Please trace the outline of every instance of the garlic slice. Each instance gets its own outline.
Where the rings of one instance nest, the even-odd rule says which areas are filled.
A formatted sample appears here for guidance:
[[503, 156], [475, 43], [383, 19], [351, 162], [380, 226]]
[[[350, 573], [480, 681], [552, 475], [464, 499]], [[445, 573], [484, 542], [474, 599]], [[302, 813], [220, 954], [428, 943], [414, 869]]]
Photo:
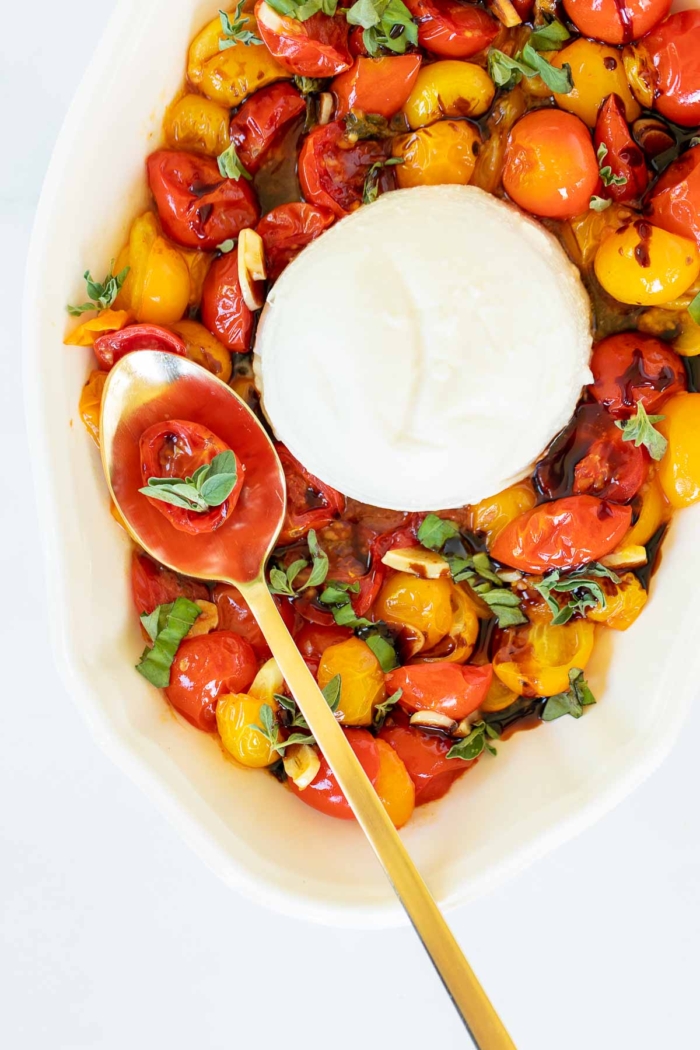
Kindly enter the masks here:
[[317, 118], [319, 125], [327, 125], [330, 121], [332, 116], [334, 104], [333, 95], [329, 92], [324, 92], [319, 95], [319, 101]]
[[382, 563], [391, 568], [425, 579], [436, 579], [451, 576], [449, 563], [439, 553], [418, 547], [389, 550], [382, 558]]
[[299, 790], [304, 790], [315, 778], [320, 768], [320, 759], [316, 749], [307, 744], [293, 744], [286, 749], [283, 759], [284, 770]]
[[600, 559], [601, 564], [608, 568], [613, 570], [618, 569], [636, 568], [647, 564], [648, 559], [646, 550], [644, 546], [636, 545], [632, 545], [617, 550]]
[[252, 229], [248, 228], [240, 232], [238, 242], [238, 276], [244, 301], [250, 310], [258, 310], [264, 305], [264, 295], [260, 283], [265, 280], [267, 275], [265, 262], [264, 247], [262, 239], [258, 233]]
[[187, 637], [195, 637], [210, 633], [218, 627], [219, 618], [217, 606], [213, 603], [205, 600], [196, 600], [195, 604], [199, 607], [201, 611], [200, 615], [193, 623], [188, 632]]
[[423, 710], [414, 713], [410, 719], [410, 724], [424, 728], [433, 728], [442, 730], [448, 733], [453, 733], [457, 726], [456, 721], [441, 713], [427, 710]]
[[259, 670], [252, 684], [248, 690], [248, 694], [259, 700], [262, 700], [272, 705], [275, 693], [282, 693], [284, 686], [284, 679], [275, 658], [270, 658]]
[[491, 0], [488, 6], [492, 14], [507, 28], [511, 28], [521, 24], [523, 20], [510, 0]]

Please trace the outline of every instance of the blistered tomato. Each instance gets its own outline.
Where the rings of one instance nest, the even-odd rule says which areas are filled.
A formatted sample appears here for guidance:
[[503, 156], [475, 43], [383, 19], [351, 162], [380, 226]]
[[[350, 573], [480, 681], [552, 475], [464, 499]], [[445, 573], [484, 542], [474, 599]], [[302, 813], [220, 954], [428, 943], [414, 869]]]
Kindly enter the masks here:
[[605, 608], [600, 604], [594, 608], [586, 611], [586, 618], [596, 623], [601, 623], [615, 630], [626, 630], [633, 624], [643, 609], [648, 597], [647, 592], [633, 573], [629, 572], [621, 575], [619, 584], [615, 584], [609, 580], [600, 581], [606, 596]]
[[299, 91], [287, 82], [280, 82], [261, 89], [249, 97], [230, 121], [230, 138], [235, 147], [240, 162], [249, 174], [255, 174], [261, 166], [266, 154], [290, 124], [305, 112], [306, 105]]
[[682, 11], [672, 15], [645, 37], [640, 46], [650, 57], [654, 70], [654, 107], [667, 119], [685, 127], [692, 127], [700, 123], [700, 9]]
[[477, 128], [465, 121], [444, 120], [395, 139], [392, 148], [393, 156], [402, 158], [403, 163], [396, 168], [396, 178], [399, 189], [422, 185], [468, 184], [474, 171], [481, 136]]
[[628, 43], [642, 36], [655, 26], [667, 14], [672, 0], [624, 0], [623, 4], [615, 0], [564, 0], [564, 7], [567, 14], [582, 34], [613, 44]]
[[[287, 785], [294, 794], [311, 807], [327, 815], [342, 819], [353, 819], [353, 813], [332, 772], [323, 755], [319, 755], [321, 764], [319, 770], [311, 784], [303, 790], [298, 789], [292, 780], [287, 780]], [[376, 739], [365, 729], [350, 729], [345, 731], [347, 740], [355, 753], [371, 783], [375, 786], [379, 775], [381, 761]]]
[[483, 533], [490, 546], [509, 522], [534, 506], [536, 502], [536, 495], [529, 478], [512, 485], [493, 496], [488, 497], [469, 508], [469, 526], [473, 531]]
[[208, 370], [224, 382], [228, 382], [231, 377], [232, 367], [230, 351], [201, 324], [192, 320], [187, 319], [174, 323], [170, 326], [183, 342], [187, 357]]
[[435, 122], [443, 117], [479, 117], [488, 110], [494, 97], [495, 87], [487, 73], [479, 66], [468, 62], [445, 60], [423, 66], [418, 75], [412, 91], [402, 110], [410, 126], [414, 130]]
[[342, 217], [361, 206], [365, 181], [373, 165], [383, 163], [388, 155], [388, 148], [385, 142], [369, 139], [359, 140], [353, 144], [349, 139], [343, 121], [336, 121], [313, 129], [305, 139], [299, 157], [299, 178], [305, 198], [314, 205], [331, 210], [338, 217]]
[[115, 302], [117, 308], [130, 310], [138, 322], [167, 325], [180, 319], [186, 310], [190, 301], [191, 284], [189, 268], [182, 254], [160, 235], [157, 220], [152, 213], [148, 212], [136, 218], [131, 226], [128, 245], [121, 251], [117, 259], [115, 273], [128, 266], [129, 271]]
[[145, 349], [172, 353], [181, 356], [187, 355], [184, 341], [176, 334], [162, 326], [147, 324], [134, 324], [113, 332], [106, 332], [96, 338], [92, 346], [101, 368], [107, 371], [126, 354]]
[[492, 669], [490, 664], [479, 666], [440, 662], [404, 666], [389, 673], [386, 677], [387, 690], [392, 694], [400, 689], [402, 693], [399, 702], [406, 711], [431, 711], [445, 716], [459, 722], [479, 708], [488, 693], [492, 678]]
[[421, 66], [422, 56], [415, 54], [373, 57], [360, 56], [356, 58], [351, 68], [334, 78], [330, 87], [336, 102], [335, 119], [341, 119], [353, 110], [368, 114], [376, 114], [388, 119], [394, 116], [403, 106], [410, 94]]
[[637, 403], [641, 402], [649, 415], [657, 413], [664, 401], [687, 387], [686, 373], [681, 360], [669, 345], [650, 335], [637, 332], [625, 332], [608, 337], [595, 345], [591, 362], [594, 383], [587, 388], [595, 399], [617, 418], [627, 418], [635, 413]]
[[695, 242], [652, 226], [648, 221], [639, 219], [622, 227], [604, 240], [597, 252], [594, 264], [595, 272], [602, 287], [619, 302], [635, 305], [661, 305], [675, 300], [691, 287], [700, 273], [700, 254]]
[[205, 326], [229, 351], [244, 352], [249, 351], [253, 325], [253, 313], [245, 303], [239, 279], [238, 264], [238, 250], [235, 249], [213, 261], [202, 288], [201, 316]]
[[663, 410], [664, 419], [655, 426], [668, 439], [668, 449], [658, 465], [658, 476], [665, 495], [673, 507], [678, 508], [688, 506], [700, 500], [700, 393], [680, 393], [665, 403]]
[[665, 170], [655, 185], [649, 204], [649, 218], [652, 224], [683, 237], [692, 236], [700, 248], [700, 144], [691, 148]]
[[405, 626], [421, 633], [424, 637], [424, 649], [430, 649], [449, 633], [452, 623], [451, 582], [446, 579], [429, 580], [416, 577], [406, 573], [395, 573], [384, 584], [374, 605], [375, 616], [389, 623]]
[[304, 468], [285, 446], [277, 444], [276, 449], [284, 470], [287, 490], [287, 498], [285, 518], [278, 541], [280, 545], [285, 545], [307, 534], [310, 529], [320, 529], [335, 519], [345, 509], [345, 498], [336, 490], [322, 482]]
[[275, 762], [279, 756], [267, 738], [256, 727], [261, 725], [260, 710], [266, 702], [244, 693], [223, 695], [219, 698], [216, 708], [216, 724], [223, 746], [228, 753], [244, 766], [251, 768], [263, 768]]
[[209, 634], [186, 639], [180, 644], [171, 669], [170, 685], [165, 690], [167, 698], [174, 708], [196, 727], [209, 732], [216, 730], [216, 708], [219, 697], [224, 694], [245, 692], [254, 679], [257, 668], [257, 661], [251, 648], [239, 635], [226, 631], [216, 631]]
[[604, 145], [606, 152], [601, 162], [601, 167], [610, 167], [613, 180], [603, 190], [604, 196], [618, 202], [634, 200], [642, 196], [648, 184], [649, 176], [643, 152], [633, 139], [627, 122], [623, 103], [618, 94], [611, 94], [604, 102], [599, 112], [595, 128], [594, 143], [597, 154]]
[[319, 236], [335, 222], [337, 216], [330, 209], [302, 202], [279, 205], [266, 214], [259, 222], [256, 229], [263, 240], [268, 280], [276, 281], [286, 267], [304, 247]]
[[209, 599], [209, 592], [206, 586], [199, 581], [180, 575], [161, 565], [140, 551], [134, 551], [132, 556], [131, 571], [131, 586], [134, 603], [139, 615], [152, 612], [157, 606], [174, 602], [179, 596], [194, 601]]
[[415, 786], [415, 804], [420, 805], [443, 797], [457, 778], [467, 771], [476, 762], [453, 758], [448, 760], [447, 755], [454, 742], [441, 735], [425, 732], [417, 727], [400, 725], [387, 725], [380, 731], [380, 740], [386, 740], [397, 753], [403, 762]]
[[578, 619], [561, 626], [540, 623], [504, 630], [501, 643], [493, 658], [493, 670], [510, 691], [522, 695], [548, 697], [567, 690], [569, 686], [568, 674], [574, 668], [584, 670], [592, 653], [595, 629], [592, 622]]
[[288, 71], [299, 76], [315, 78], [325, 78], [340, 73], [351, 65], [352, 57], [348, 49], [348, 24], [342, 12], [332, 17], [319, 12], [302, 22], [292, 17], [280, 14], [263, 0], [259, 0], [255, 7], [255, 11], [259, 32], [273, 57]]
[[620, 51], [593, 41], [579, 38], [552, 56], [551, 61], [555, 67], [561, 68], [566, 64], [570, 66], [573, 88], [569, 93], [555, 94], [555, 99], [558, 106], [576, 115], [590, 127], [595, 126], [602, 103], [609, 96], [615, 93], [620, 98], [626, 119], [633, 122], [640, 114], [641, 110], [629, 87]]
[[415, 808], [416, 794], [413, 781], [404, 763], [396, 751], [383, 739], [377, 739], [375, 743], [379, 753], [380, 765], [374, 787], [396, 829], [401, 828], [407, 823]]
[[229, 146], [229, 112], [227, 108], [198, 94], [189, 93], [183, 96], [169, 107], [164, 120], [164, 131], [167, 143], [171, 148], [190, 150], [216, 157]]
[[407, 0], [407, 6], [418, 25], [418, 42], [421, 47], [442, 58], [466, 59], [485, 49], [494, 39], [498, 32], [498, 24], [486, 11], [474, 4], [464, 4], [454, 0]]
[[336, 713], [339, 720], [347, 725], [371, 725], [373, 717], [374, 707], [386, 698], [384, 675], [378, 660], [368, 645], [360, 639], [354, 637], [326, 647], [320, 658], [317, 679], [322, 690], [338, 674], [341, 678], [340, 702]]

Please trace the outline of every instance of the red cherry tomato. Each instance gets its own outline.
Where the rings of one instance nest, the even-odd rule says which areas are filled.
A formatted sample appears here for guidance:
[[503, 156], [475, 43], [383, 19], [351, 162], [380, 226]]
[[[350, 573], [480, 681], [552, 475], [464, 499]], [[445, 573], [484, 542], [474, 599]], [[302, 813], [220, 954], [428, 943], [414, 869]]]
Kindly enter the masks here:
[[258, 222], [257, 231], [263, 240], [268, 277], [271, 281], [276, 281], [286, 267], [307, 244], [314, 240], [335, 222], [336, 217], [332, 210], [301, 202], [281, 205], [273, 209]]
[[179, 151], [159, 150], [149, 156], [147, 162], [148, 179], [164, 232], [176, 243], [186, 247], [212, 251], [225, 240], [236, 237], [243, 228], [254, 226], [261, 213], [254, 191], [244, 177], [237, 180], [222, 177], [215, 159]]
[[360, 591], [351, 598], [354, 611], [357, 616], [365, 616], [373, 605], [386, 578], [387, 570], [381, 560], [388, 551], [417, 545], [416, 535], [419, 524], [419, 515], [413, 515], [407, 524], [379, 535], [370, 543], [370, 568], [368, 573], [358, 580]]
[[171, 668], [170, 684], [165, 690], [166, 696], [174, 708], [196, 727], [212, 733], [216, 728], [216, 705], [219, 697], [228, 693], [243, 693], [251, 684], [257, 671], [258, 664], [251, 646], [238, 634], [228, 631], [218, 631], [208, 634], [184, 639], [177, 652]]
[[624, 439], [612, 416], [599, 403], [581, 405], [567, 426], [554, 441], [536, 468], [533, 478], [539, 490], [549, 499], [558, 499], [565, 496], [586, 494], [623, 504], [633, 499], [645, 480], [648, 469], [648, 457], [645, 450]]
[[643, 44], [651, 59], [655, 74], [655, 94], [654, 107], [667, 119], [685, 127], [690, 127], [700, 124], [700, 9], [682, 11], [671, 16], [645, 37]]
[[348, 40], [348, 46], [350, 54], [354, 57], [361, 56], [367, 56], [368, 52], [364, 42], [364, 29], [360, 26], [354, 26], [350, 28]]
[[508, 137], [503, 175], [504, 188], [513, 201], [527, 211], [540, 216], [561, 219], [571, 218], [588, 210], [591, 196], [595, 193], [599, 182], [598, 164], [588, 128], [578, 117], [560, 110], [546, 107], [528, 113], [515, 124]]
[[563, 0], [566, 13], [583, 35], [611, 44], [627, 44], [645, 34], [667, 15], [672, 0]]
[[[141, 435], [139, 442], [143, 485], [152, 477], [182, 479], [192, 476], [198, 468], [211, 462], [216, 455], [228, 450], [228, 446], [207, 428], [199, 424], [178, 420], [169, 420], [152, 426]], [[232, 492], [220, 505], [203, 512], [193, 511], [148, 497], [153, 506], [166, 516], [176, 529], [195, 535], [212, 532], [223, 524], [233, 512], [244, 482], [245, 469], [236, 455], [237, 482]]]
[[[217, 583], [211, 595], [211, 599], [216, 605], [219, 617], [218, 626], [221, 630], [234, 632], [246, 640], [252, 648], [257, 659], [261, 661], [269, 659], [270, 650], [249, 606], [238, 589], [231, 585]], [[296, 618], [292, 604], [286, 599], [279, 596], [274, 596], [275, 603], [290, 633], [295, 634]]]
[[203, 323], [229, 350], [237, 352], [247, 352], [250, 348], [250, 343], [253, 325], [253, 314], [244, 301], [238, 274], [238, 249], [216, 258], [210, 267], [202, 287], [201, 314]]
[[107, 371], [127, 353], [146, 349], [164, 351], [182, 356], [186, 356], [186, 347], [184, 342], [179, 336], [167, 329], [153, 324], [133, 324], [116, 331], [106, 332], [96, 338], [92, 346], [101, 368]]
[[344, 13], [332, 17], [319, 12], [303, 22], [280, 14], [263, 0], [258, 0], [254, 11], [261, 37], [271, 53], [284, 68], [295, 75], [316, 78], [324, 78], [338, 74], [351, 66], [352, 58], [348, 49], [348, 25]]
[[278, 542], [281, 546], [290, 543], [307, 534], [310, 529], [321, 529], [344, 511], [345, 498], [336, 490], [322, 482], [304, 468], [283, 444], [277, 444], [276, 449], [284, 470], [287, 489], [287, 502], [285, 518]]
[[442, 58], [467, 59], [486, 48], [495, 38], [499, 30], [498, 24], [484, 9], [472, 4], [461, 3], [457, 0], [407, 0], [406, 5], [418, 24], [418, 40], [421, 47]]
[[[301, 792], [291, 780], [286, 781], [292, 792], [313, 808], [327, 815], [341, 819], [353, 819], [353, 813], [333, 774], [324, 757], [319, 754], [321, 766], [313, 781]], [[366, 729], [349, 729], [345, 731], [346, 737], [372, 784], [376, 782], [379, 773], [380, 761], [379, 751], [374, 738]]]
[[488, 692], [493, 675], [490, 663], [483, 666], [465, 665], [449, 662], [436, 662], [404, 666], [386, 674], [386, 687], [389, 694], [401, 689], [400, 707], [408, 711], [431, 711], [442, 714], [459, 722], [480, 707]]
[[495, 560], [527, 573], [542, 573], [552, 569], [572, 569], [600, 559], [615, 548], [631, 525], [632, 507], [608, 503], [593, 496], [577, 495], [536, 506], [509, 523], [497, 537], [491, 549], [491, 555]]
[[403, 106], [410, 94], [418, 74], [422, 60], [421, 56], [416, 54], [377, 57], [357, 57], [351, 68], [338, 76], [332, 81], [330, 89], [335, 97], [336, 106], [335, 117], [340, 120], [353, 109], [368, 114], [377, 114], [387, 119], [393, 117]]
[[682, 236], [693, 236], [700, 247], [700, 145], [691, 148], [667, 168], [654, 187], [649, 206], [649, 217], [652, 224]]
[[522, 21], [530, 21], [532, 12], [534, 7], [534, 0], [512, 0], [514, 6]]
[[313, 204], [331, 209], [337, 217], [343, 217], [361, 205], [365, 180], [372, 166], [387, 160], [388, 148], [386, 142], [374, 140], [360, 140], [353, 144], [347, 137], [344, 121], [336, 121], [313, 129], [305, 139], [299, 158], [299, 178], [305, 198]]
[[134, 603], [139, 615], [152, 612], [157, 606], [174, 602], [177, 597], [185, 597], [192, 601], [209, 599], [209, 591], [203, 583], [180, 575], [161, 565], [142, 552], [135, 550], [132, 555], [131, 572], [131, 584]]
[[635, 404], [641, 401], [648, 414], [656, 414], [667, 398], [687, 388], [687, 379], [681, 358], [666, 344], [653, 336], [635, 332], [625, 332], [608, 337], [595, 345], [591, 362], [594, 382], [588, 389], [598, 402], [617, 418], [627, 418], [635, 413]]
[[316, 675], [321, 656], [329, 646], [337, 644], [353, 636], [352, 629], [334, 624], [327, 626], [307, 622], [299, 631], [295, 639], [298, 648], [313, 674]]
[[618, 95], [612, 93], [604, 102], [599, 112], [595, 128], [594, 143], [597, 152], [602, 143], [608, 150], [600, 166], [610, 166], [613, 176], [625, 178], [626, 182], [621, 185], [612, 184], [604, 188], [602, 195], [617, 202], [628, 201], [641, 197], [646, 189], [649, 179], [649, 174], [643, 153], [633, 140], [625, 116], [624, 104]]
[[386, 725], [378, 735], [392, 746], [404, 763], [414, 784], [416, 792], [416, 805], [420, 805], [443, 797], [456, 779], [477, 762], [445, 757], [454, 742], [438, 734], [425, 732], [416, 727], [397, 725]]
[[306, 104], [300, 93], [289, 82], [277, 82], [261, 89], [246, 100], [232, 119], [230, 125], [230, 137], [241, 163], [250, 174], [255, 174], [261, 165], [266, 153], [292, 121], [306, 111]]

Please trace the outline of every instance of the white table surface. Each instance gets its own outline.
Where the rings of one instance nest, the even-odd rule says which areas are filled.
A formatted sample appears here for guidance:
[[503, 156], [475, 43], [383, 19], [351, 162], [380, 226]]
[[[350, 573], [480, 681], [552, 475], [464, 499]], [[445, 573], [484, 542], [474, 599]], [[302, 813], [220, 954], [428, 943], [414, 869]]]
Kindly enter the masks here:
[[[416, 940], [408, 930], [384, 932], [339, 931], [306, 925], [261, 910], [228, 891], [188, 849], [146, 798], [106, 760], [91, 739], [55, 673], [48, 645], [42, 564], [37, 559], [39, 524], [33, 507], [20, 390], [20, 294], [27, 241], [44, 171], [65, 111], [114, 0], [38, 0], [30, 7], [6, 5], [0, 37], [0, 111], [3, 115], [0, 175], [0, 442], [8, 480], [0, 511], [3, 607], [0, 739], [0, 902], [0, 1044], [10, 1050], [114, 1050], [302, 1047], [306, 1049], [464, 1047], [469, 1044]], [[643, 1050], [697, 1047], [696, 1012], [700, 915], [700, 837], [698, 825], [700, 712], [695, 711], [672, 754], [658, 773], [605, 820], [488, 897], [452, 915], [454, 930], [521, 1050]], [[104, 120], [119, 100], [104, 99]]]

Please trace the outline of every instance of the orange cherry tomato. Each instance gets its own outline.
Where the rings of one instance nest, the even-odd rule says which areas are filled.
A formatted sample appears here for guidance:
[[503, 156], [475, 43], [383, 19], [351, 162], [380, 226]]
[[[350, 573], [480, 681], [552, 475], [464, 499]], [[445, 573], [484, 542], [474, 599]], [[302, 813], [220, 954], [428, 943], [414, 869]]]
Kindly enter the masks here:
[[96, 338], [93, 345], [94, 351], [101, 368], [107, 371], [127, 353], [146, 349], [164, 351], [186, 357], [186, 345], [178, 335], [162, 326], [149, 324], [133, 324], [117, 331], [106, 332]]
[[142, 552], [135, 550], [132, 555], [131, 570], [131, 585], [133, 600], [139, 615], [152, 612], [157, 606], [173, 602], [179, 597], [185, 597], [192, 601], [209, 600], [209, 591], [203, 583], [178, 574], [158, 563]]
[[[249, 642], [258, 660], [267, 660], [270, 655], [269, 647], [247, 603], [238, 589], [232, 585], [217, 584], [212, 593], [211, 598], [217, 607], [220, 629], [234, 632]], [[273, 596], [278, 610], [290, 632], [295, 633], [295, 613], [291, 602], [279, 596]]]
[[380, 766], [375, 785], [375, 789], [386, 811], [395, 827], [402, 828], [410, 818], [415, 807], [415, 786], [405, 765], [396, 751], [384, 739], [376, 739], [375, 744], [379, 752]]
[[609, 337], [596, 344], [591, 361], [594, 382], [588, 389], [598, 402], [617, 418], [627, 418], [635, 413], [635, 404], [641, 401], [648, 414], [656, 414], [667, 398], [687, 388], [687, 379], [681, 359], [667, 344], [652, 336], [637, 332], [624, 332]]
[[649, 176], [643, 152], [632, 138], [626, 118], [624, 105], [618, 94], [611, 94], [601, 106], [595, 128], [594, 144], [597, 153], [602, 144], [607, 148], [607, 152], [600, 166], [610, 166], [613, 176], [623, 178], [627, 181], [621, 185], [612, 184], [604, 187], [601, 195], [618, 202], [633, 200], [642, 196], [648, 184]]
[[[320, 768], [313, 781], [304, 790], [299, 790], [291, 779], [286, 782], [290, 790], [311, 807], [329, 816], [348, 820], [353, 818], [353, 813], [336, 779], [324, 757], [320, 754]], [[380, 769], [380, 755], [375, 738], [365, 729], [349, 729], [345, 731], [346, 737], [372, 784], [376, 784]]]
[[457, 778], [467, 771], [478, 760], [468, 761], [446, 757], [454, 741], [437, 734], [425, 732], [417, 727], [397, 724], [385, 726], [379, 734], [380, 738], [390, 744], [402, 760], [415, 786], [415, 801], [417, 806], [443, 797]]
[[344, 122], [336, 121], [313, 129], [305, 139], [299, 157], [299, 178], [305, 198], [315, 205], [330, 209], [337, 217], [343, 217], [361, 205], [365, 180], [372, 166], [387, 159], [389, 148], [386, 142], [371, 139], [360, 140], [353, 144], [348, 139]]
[[295, 75], [316, 78], [332, 77], [350, 67], [353, 59], [348, 49], [348, 24], [343, 13], [332, 17], [319, 12], [303, 22], [288, 16], [281, 15], [263, 0], [259, 0], [255, 7], [255, 14], [260, 35], [273, 57], [286, 69]]
[[654, 107], [667, 119], [685, 127], [692, 127], [700, 123], [700, 10], [694, 9], [673, 14], [644, 38], [642, 45], [649, 54], [654, 68], [655, 88]]
[[243, 166], [252, 175], [258, 171], [267, 153], [287, 127], [306, 110], [306, 104], [299, 91], [289, 83], [284, 81], [272, 84], [257, 91], [246, 100], [230, 122], [230, 139]]
[[459, 722], [480, 707], [488, 692], [492, 679], [492, 669], [490, 663], [482, 666], [466, 665], [448, 662], [437, 662], [404, 666], [386, 674], [386, 687], [389, 694], [401, 689], [402, 693], [399, 703], [405, 711], [431, 711], [442, 714]]
[[326, 485], [305, 469], [283, 444], [278, 444], [276, 448], [285, 474], [287, 493], [287, 502], [285, 518], [278, 541], [280, 545], [288, 544], [306, 535], [310, 529], [321, 529], [335, 519], [345, 509], [345, 497], [330, 486]]
[[633, 499], [645, 480], [649, 461], [645, 449], [625, 440], [611, 415], [599, 403], [581, 405], [567, 426], [554, 441], [536, 467], [534, 480], [538, 490], [549, 499], [558, 499], [565, 496], [586, 494], [619, 503], [625, 503]]
[[175, 243], [186, 247], [212, 251], [225, 240], [236, 237], [243, 228], [254, 226], [259, 217], [260, 211], [255, 192], [244, 177], [237, 180], [222, 177], [215, 159], [175, 150], [158, 150], [147, 158], [147, 173], [149, 185], [154, 197], [163, 230]]
[[214, 260], [202, 285], [201, 316], [205, 327], [223, 343], [230, 351], [247, 352], [250, 348], [250, 343], [253, 325], [253, 314], [244, 301], [238, 274], [238, 249], [234, 250]]
[[654, 187], [649, 204], [649, 218], [652, 224], [683, 237], [692, 236], [700, 248], [700, 145], [691, 148], [667, 168]]
[[578, 117], [555, 109], [545, 108], [527, 114], [515, 124], [508, 137], [503, 176], [503, 185], [512, 200], [525, 210], [537, 215], [562, 219], [571, 218], [586, 211], [599, 183], [598, 165], [588, 129]]
[[590, 495], [575, 495], [539, 505], [513, 521], [498, 535], [491, 549], [491, 555], [495, 560], [527, 573], [542, 573], [554, 568], [567, 569], [574, 568], [602, 558], [616, 547], [631, 524], [633, 508], [609, 503]]
[[407, 6], [418, 25], [418, 35], [419, 45], [434, 54], [446, 58], [467, 59], [488, 47], [498, 33], [498, 24], [484, 9], [472, 4], [461, 3], [457, 0], [407, 0]]
[[166, 696], [174, 708], [196, 727], [205, 731], [212, 732], [216, 730], [216, 707], [219, 696], [231, 693], [244, 693], [252, 683], [258, 668], [257, 660], [250, 645], [239, 635], [229, 631], [216, 631], [208, 634], [184, 639], [177, 651], [171, 670], [170, 684], [165, 690]]
[[311, 204], [300, 202], [280, 205], [269, 212], [260, 220], [256, 229], [263, 240], [268, 280], [276, 281], [286, 267], [304, 247], [319, 236], [335, 222], [336, 217], [332, 210]]
[[307, 664], [314, 675], [316, 675], [321, 658], [326, 649], [347, 640], [353, 636], [353, 629], [335, 624], [326, 626], [314, 623], [305, 623], [299, 631], [295, 638], [297, 646]]
[[567, 14], [582, 34], [607, 43], [616, 44], [628, 43], [644, 35], [666, 16], [671, 5], [671, 0], [603, 0], [564, 0], [564, 7]]
[[335, 118], [342, 119], [353, 109], [369, 114], [377, 114], [387, 119], [393, 117], [403, 106], [410, 94], [421, 66], [422, 58], [417, 53], [373, 58], [358, 56], [351, 67], [333, 80], [330, 87], [336, 102]]
[[[205, 426], [187, 421], [169, 420], [153, 425], [143, 432], [139, 443], [143, 486], [151, 477], [181, 479], [192, 476], [197, 469], [211, 462], [215, 456], [229, 449], [227, 445]], [[214, 532], [229, 518], [235, 507], [244, 483], [245, 467], [234, 453], [237, 476], [235, 487], [227, 498], [219, 505], [202, 512], [192, 511], [149, 497], [149, 502], [169, 519], [175, 529], [195, 535]]]

